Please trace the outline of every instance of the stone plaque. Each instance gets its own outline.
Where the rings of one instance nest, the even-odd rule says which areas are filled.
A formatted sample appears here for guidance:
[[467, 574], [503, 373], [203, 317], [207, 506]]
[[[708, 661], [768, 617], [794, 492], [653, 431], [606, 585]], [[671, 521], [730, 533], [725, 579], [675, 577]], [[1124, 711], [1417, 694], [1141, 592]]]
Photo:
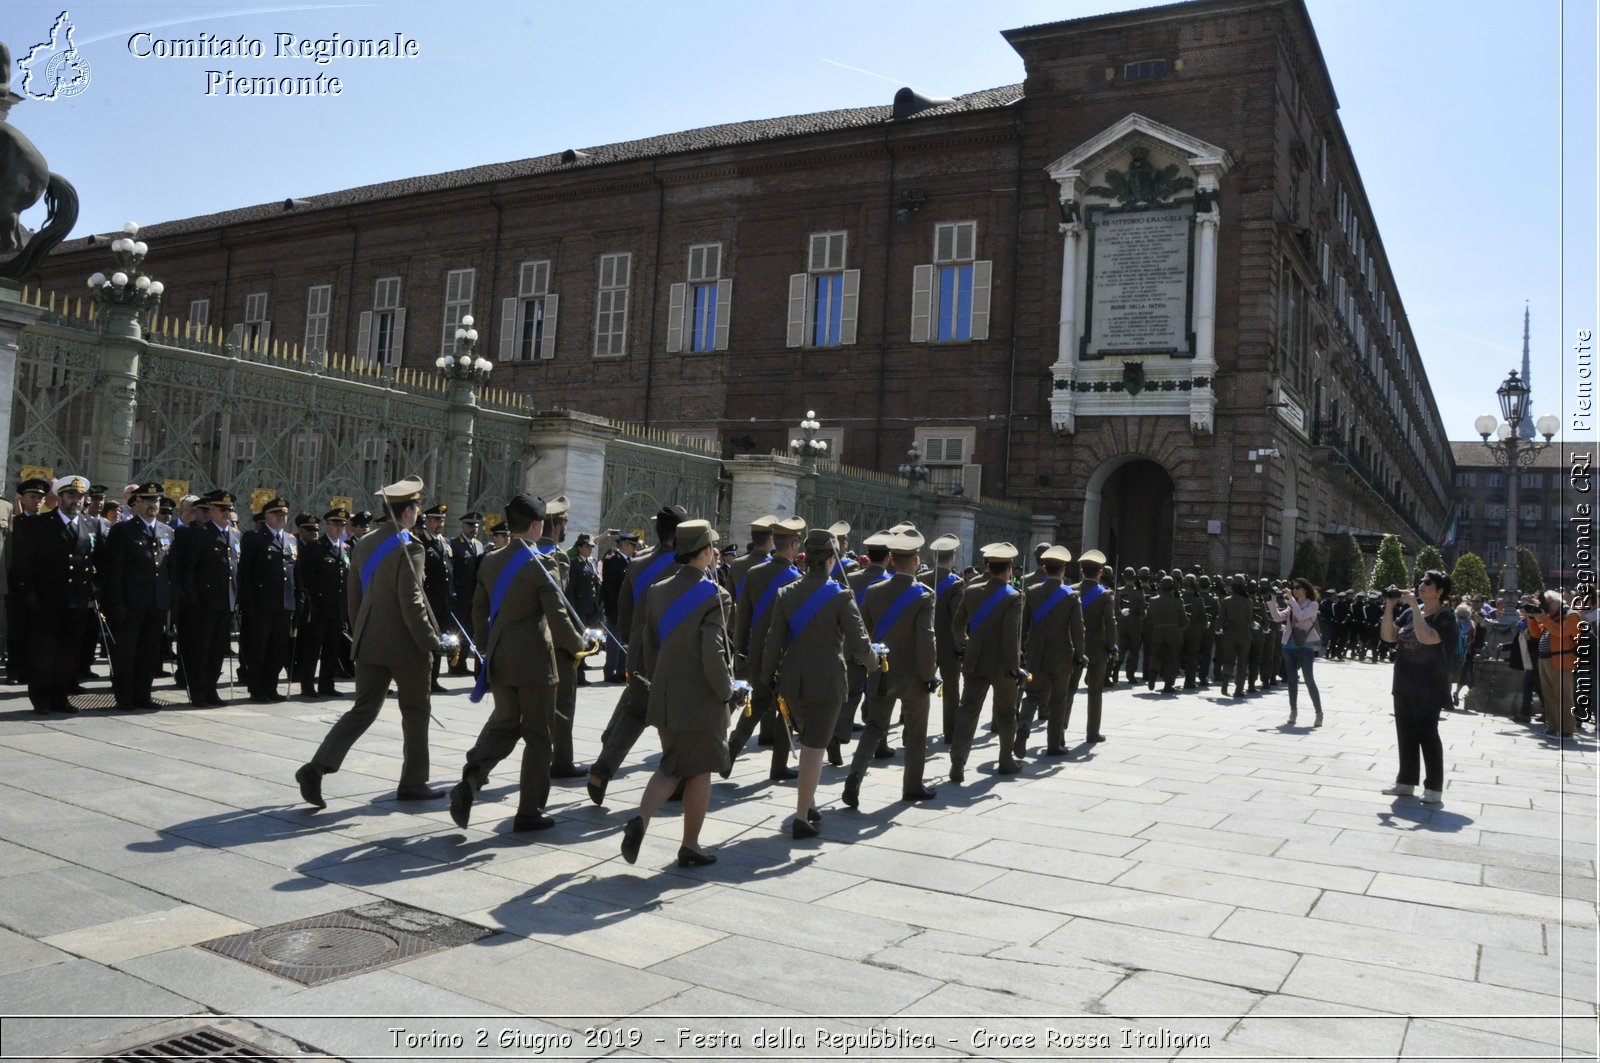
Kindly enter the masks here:
[[1136, 353], [1192, 354], [1188, 324], [1192, 208], [1188, 206], [1098, 214], [1093, 223], [1089, 286], [1089, 318], [1084, 355], [1093, 358]]

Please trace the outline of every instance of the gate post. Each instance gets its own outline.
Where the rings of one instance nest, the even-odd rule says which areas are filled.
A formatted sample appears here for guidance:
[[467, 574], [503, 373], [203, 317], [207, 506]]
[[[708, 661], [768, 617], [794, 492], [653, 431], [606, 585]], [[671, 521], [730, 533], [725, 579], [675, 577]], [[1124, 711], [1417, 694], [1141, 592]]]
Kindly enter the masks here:
[[[800, 460], [774, 455], [738, 455], [725, 465], [732, 480], [729, 533], [730, 541], [742, 542], [752, 521], [770, 514], [782, 517], [796, 514], [803, 501], [801, 487], [802, 479], [816, 476], [813, 470]], [[802, 513], [809, 521], [815, 514]]]
[[597, 534], [605, 530], [599, 526], [602, 517], [607, 444], [621, 433], [605, 418], [564, 410], [550, 410], [532, 413], [529, 436], [534, 452], [532, 460], [526, 465], [522, 490], [547, 500], [563, 493], [570, 501], [569, 526], [575, 532], [586, 531]]
[[143, 321], [157, 312], [164, 289], [162, 282], [152, 280], [143, 269], [149, 246], [138, 238], [138, 225], [129, 221], [109, 247], [116, 260], [116, 270], [108, 277], [98, 272], [87, 280], [100, 303], [100, 321], [99, 380], [94, 401], [94, 421], [91, 438], [91, 469], [84, 472], [107, 486], [115, 496], [132, 477], [131, 452], [136, 415], [140, 360], [147, 346], [143, 334]]

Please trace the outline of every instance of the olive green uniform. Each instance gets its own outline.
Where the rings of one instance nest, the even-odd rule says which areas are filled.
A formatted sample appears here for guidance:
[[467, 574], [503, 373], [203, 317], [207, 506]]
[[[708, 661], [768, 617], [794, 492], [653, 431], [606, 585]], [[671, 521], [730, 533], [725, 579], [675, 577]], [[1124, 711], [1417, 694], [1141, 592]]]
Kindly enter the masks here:
[[1158, 677], [1164, 684], [1164, 690], [1172, 689], [1179, 670], [1185, 631], [1188, 625], [1187, 615], [1176, 591], [1159, 593], [1149, 601], [1146, 616], [1146, 636], [1149, 641], [1150, 655], [1146, 677], [1147, 687], [1153, 689]]
[[[775, 600], [761, 654], [757, 685], [771, 688], [783, 700], [802, 744], [814, 748], [824, 747], [835, 732], [852, 672], [864, 675], [876, 660], [852, 595], [820, 571], [809, 571], [803, 578], [784, 587]], [[814, 595], [823, 595], [824, 585], [835, 588], [801, 625], [796, 623], [796, 615], [808, 607]]]
[[[938, 661], [934, 628], [935, 594], [908, 573], [899, 573], [867, 589], [862, 620], [873, 641], [889, 647], [888, 670], [867, 676], [867, 723], [850, 765], [852, 774], [864, 776], [873, 754], [889, 729], [894, 704], [900, 703], [905, 767], [901, 793], [910, 794], [923, 787], [930, 696], [928, 688], [936, 673]], [[914, 586], [920, 592], [915, 599], [906, 599]]]
[[1076, 680], [1085, 646], [1085, 633], [1082, 608], [1075, 589], [1069, 588], [1064, 596], [1057, 594], [1064, 585], [1061, 578], [1047, 578], [1026, 592], [1023, 607], [1023, 636], [1025, 660], [1031, 678], [1025, 688], [1014, 748], [1015, 756], [1024, 757], [1027, 737], [1035, 715], [1045, 720], [1047, 729], [1047, 751], [1053, 754], [1065, 751], [1065, 729], [1070, 709], [1070, 692]]
[[[642, 673], [648, 677], [647, 722], [659, 730], [663, 752], [658, 770], [683, 780], [713, 771], [724, 772], [729, 768], [727, 739], [730, 705], [733, 694], [732, 649], [727, 630], [728, 594], [694, 567], [680, 565], [672, 575], [655, 581], [646, 594], [636, 630], [638, 638], [629, 645], [641, 648]], [[674, 623], [664, 624], [665, 615], [678, 599], [701, 583], [709, 583], [716, 591]]]
[[992, 714], [999, 743], [999, 769], [1005, 772], [1016, 770], [1013, 749], [1017, 726], [1018, 678], [1021, 663], [1022, 595], [1004, 579], [991, 575], [974, 581], [961, 590], [962, 598], [953, 621], [957, 643], [963, 653], [963, 692], [951, 748], [952, 778], [964, 771], [985, 699], [994, 690]]

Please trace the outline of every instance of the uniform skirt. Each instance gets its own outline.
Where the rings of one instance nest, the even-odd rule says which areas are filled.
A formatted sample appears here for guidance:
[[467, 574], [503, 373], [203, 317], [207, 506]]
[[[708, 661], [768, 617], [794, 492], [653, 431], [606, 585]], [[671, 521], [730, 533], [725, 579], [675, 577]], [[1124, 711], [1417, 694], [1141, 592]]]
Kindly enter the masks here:
[[826, 701], [786, 701], [792, 718], [793, 726], [801, 745], [812, 748], [824, 748], [832, 741], [841, 705], [839, 701], [830, 699]]
[[663, 727], [657, 727], [663, 752], [659, 770], [676, 778], [690, 778], [712, 772], [725, 773], [731, 770], [731, 757], [728, 745], [726, 724], [716, 731], [696, 731], [676, 730]]

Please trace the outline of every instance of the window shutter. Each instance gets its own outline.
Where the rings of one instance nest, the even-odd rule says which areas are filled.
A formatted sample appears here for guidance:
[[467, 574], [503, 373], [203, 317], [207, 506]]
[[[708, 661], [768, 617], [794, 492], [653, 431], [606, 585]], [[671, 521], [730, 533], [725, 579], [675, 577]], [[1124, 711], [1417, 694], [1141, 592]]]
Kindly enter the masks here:
[[675, 283], [670, 286], [666, 349], [668, 353], [676, 353], [682, 350], [682, 343], [687, 287], [686, 283]]
[[992, 276], [992, 261], [988, 260], [975, 261], [973, 267], [973, 286], [971, 320], [971, 340], [987, 340], [989, 333], [989, 328]]
[[358, 335], [356, 345], [356, 356], [361, 359], [369, 359], [372, 355], [371, 347], [373, 335], [373, 311], [363, 311], [359, 316]]
[[258, 336], [257, 349], [263, 351], [267, 350], [270, 344], [271, 328], [271, 324], [270, 320], [262, 320]]
[[861, 272], [858, 268], [843, 271], [843, 279], [841, 305], [840, 340], [841, 345], [849, 346], [856, 344], [859, 295]]
[[226, 345], [243, 348], [244, 324], [237, 324], [229, 330]]
[[934, 267], [930, 265], [915, 265], [913, 275], [912, 310], [910, 342], [928, 342], [930, 333], [932, 305], [932, 290], [934, 275]]
[[810, 274], [804, 273], [790, 275], [789, 279], [786, 347], [792, 348], [804, 346], [806, 342], [807, 306], [808, 302]]
[[537, 354], [540, 359], [547, 360], [553, 359], [555, 352], [555, 342], [559, 295], [550, 293], [544, 297], [544, 323]]
[[518, 312], [521, 300], [514, 297], [503, 298], [500, 328], [500, 339], [497, 357], [498, 361], [509, 361], [515, 359], [517, 343], [520, 338], [518, 327]]
[[732, 279], [722, 279], [717, 284], [716, 309], [716, 322], [714, 331], [713, 350], [726, 350], [728, 346], [731, 315]]
[[398, 365], [402, 363], [405, 327], [406, 311], [404, 307], [395, 308], [391, 352], [393, 356], [393, 364]]

